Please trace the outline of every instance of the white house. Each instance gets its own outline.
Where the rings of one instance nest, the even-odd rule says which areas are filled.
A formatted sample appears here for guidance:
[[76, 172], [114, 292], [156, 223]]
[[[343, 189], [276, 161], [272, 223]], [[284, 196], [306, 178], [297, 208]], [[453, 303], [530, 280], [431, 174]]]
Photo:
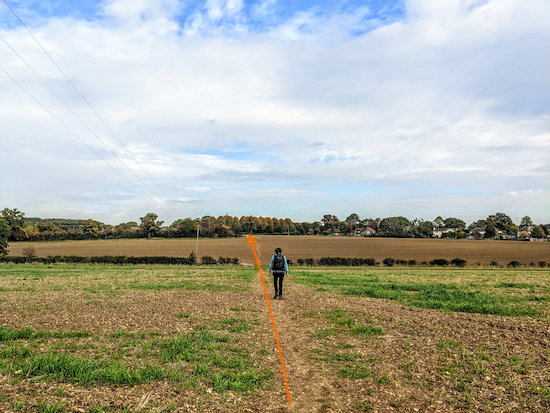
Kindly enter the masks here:
[[457, 230], [457, 228], [453, 228], [437, 227], [438, 228], [434, 228], [433, 231], [432, 237], [437, 238], [441, 238], [443, 234], [447, 233], [456, 232]]

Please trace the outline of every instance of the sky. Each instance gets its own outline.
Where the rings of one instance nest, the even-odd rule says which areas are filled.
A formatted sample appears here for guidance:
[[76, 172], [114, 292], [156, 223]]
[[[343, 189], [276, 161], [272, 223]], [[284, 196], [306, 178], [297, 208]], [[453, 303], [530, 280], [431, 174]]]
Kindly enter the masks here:
[[27, 217], [93, 219], [112, 224], [136, 220], [152, 211], [167, 223], [186, 217], [255, 215], [313, 222], [330, 213], [343, 220], [353, 212], [364, 218], [400, 216], [425, 219], [456, 217], [470, 223], [501, 211], [518, 223], [526, 214], [536, 223], [550, 223], [550, 3], [546, 0], [346, 0], [102, 0], [1, 0], [0, 11], [0, 208], [19, 208]]

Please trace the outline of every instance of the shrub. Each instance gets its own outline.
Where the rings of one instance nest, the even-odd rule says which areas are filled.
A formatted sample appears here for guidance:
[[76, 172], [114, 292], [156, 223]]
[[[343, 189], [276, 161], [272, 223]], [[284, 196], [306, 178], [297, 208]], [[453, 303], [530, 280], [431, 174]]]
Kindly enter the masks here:
[[498, 267], [499, 265], [497, 261], [491, 261], [490, 266], [494, 267]]
[[403, 260], [399, 259], [395, 261], [395, 264], [399, 266], [406, 266], [408, 265], [408, 261], [407, 260]]
[[408, 260], [408, 265], [411, 266], [416, 266], [417, 264], [416, 260]]
[[213, 257], [209, 256], [204, 256], [202, 257], [201, 258], [201, 264], [204, 265], [213, 265], [217, 264], [217, 262]]
[[396, 261], [392, 258], [387, 258], [383, 260], [383, 264], [386, 266], [390, 266], [388, 267], [394, 266], [395, 262]]
[[23, 255], [26, 257], [28, 262], [31, 262], [33, 257], [37, 256], [36, 255], [36, 251], [33, 245], [28, 247], [25, 247], [23, 250]]
[[467, 262], [466, 260], [459, 258], [454, 258], [456, 259], [451, 260], [451, 264], [457, 267], [465, 267], [465, 266]]
[[300, 266], [303, 266], [304, 264], [304, 260], [300, 258], [300, 259], [297, 260], [297, 264]]
[[439, 266], [444, 267], [449, 265], [449, 261], [445, 259], [439, 258], [441, 259], [435, 259], [429, 262], [430, 266]]
[[233, 259], [228, 257], [224, 258], [225, 257], [219, 257], [218, 262], [219, 264], [223, 265], [227, 265], [232, 263]]
[[239, 265], [239, 259], [236, 257], [232, 259], [232, 264], [235, 265]]
[[520, 266], [520, 262], [516, 260], [512, 260], [514, 261], [510, 261], [508, 265], [509, 268], [516, 268]]
[[367, 259], [360, 258], [353, 258], [331, 257], [324, 257], [319, 260], [319, 265], [326, 266], [376, 266], [376, 261], [372, 258], [365, 258]]
[[306, 261], [306, 265], [309, 266], [314, 266], [315, 262], [313, 258], [307, 258]]
[[545, 268], [547, 265], [548, 264], [544, 261], [540, 261], [539, 263], [539, 267], [541, 268]]

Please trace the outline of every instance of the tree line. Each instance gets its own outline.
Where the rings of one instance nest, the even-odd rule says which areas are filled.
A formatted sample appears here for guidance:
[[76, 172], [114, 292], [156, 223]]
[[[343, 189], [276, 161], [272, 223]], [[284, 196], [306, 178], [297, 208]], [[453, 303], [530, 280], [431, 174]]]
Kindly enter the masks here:
[[[509, 216], [503, 213], [497, 213], [467, 225], [463, 220], [453, 217], [443, 218], [439, 216], [432, 221], [417, 218], [412, 221], [404, 217], [371, 218], [361, 219], [358, 214], [352, 213], [344, 221], [331, 214], [326, 214], [317, 222], [294, 222], [289, 218], [281, 219], [277, 218], [248, 216], [235, 217], [227, 215], [223, 216], [205, 216], [196, 219], [186, 218], [178, 219], [168, 226], [158, 219], [158, 215], [150, 212], [139, 218], [140, 222], [131, 221], [114, 225], [106, 224], [90, 218], [84, 220], [27, 218], [23, 212], [16, 209], [4, 208], [0, 214], [0, 254], [6, 254], [8, 242], [21, 241], [39, 241], [130, 238], [141, 238], [162, 237], [166, 238], [205, 237], [215, 238], [238, 237], [248, 233], [262, 234], [299, 235], [321, 235], [328, 236], [362, 234], [358, 229], [370, 229], [372, 236], [393, 237], [432, 237], [436, 228], [454, 229], [441, 235], [446, 238], [464, 238], [470, 236], [493, 238], [500, 235], [512, 236], [517, 234], [539, 238], [547, 237], [550, 224], [535, 226], [529, 216], [524, 216], [519, 224], [515, 224]], [[530, 233], [522, 234], [520, 229], [531, 229]]]

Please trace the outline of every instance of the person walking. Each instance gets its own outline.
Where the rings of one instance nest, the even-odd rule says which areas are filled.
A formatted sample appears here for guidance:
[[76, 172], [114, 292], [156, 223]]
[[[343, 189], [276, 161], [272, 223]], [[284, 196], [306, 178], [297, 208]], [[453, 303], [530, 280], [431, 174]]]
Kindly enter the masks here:
[[272, 256], [269, 266], [269, 271], [270, 275], [273, 274], [275, 293], [274, 299], [278, 299], [282, 300], [283, 284], [284, 275], [289, 273], [287, 259], [282, 253], [282, 248], [275, 248], [275, 255]]

